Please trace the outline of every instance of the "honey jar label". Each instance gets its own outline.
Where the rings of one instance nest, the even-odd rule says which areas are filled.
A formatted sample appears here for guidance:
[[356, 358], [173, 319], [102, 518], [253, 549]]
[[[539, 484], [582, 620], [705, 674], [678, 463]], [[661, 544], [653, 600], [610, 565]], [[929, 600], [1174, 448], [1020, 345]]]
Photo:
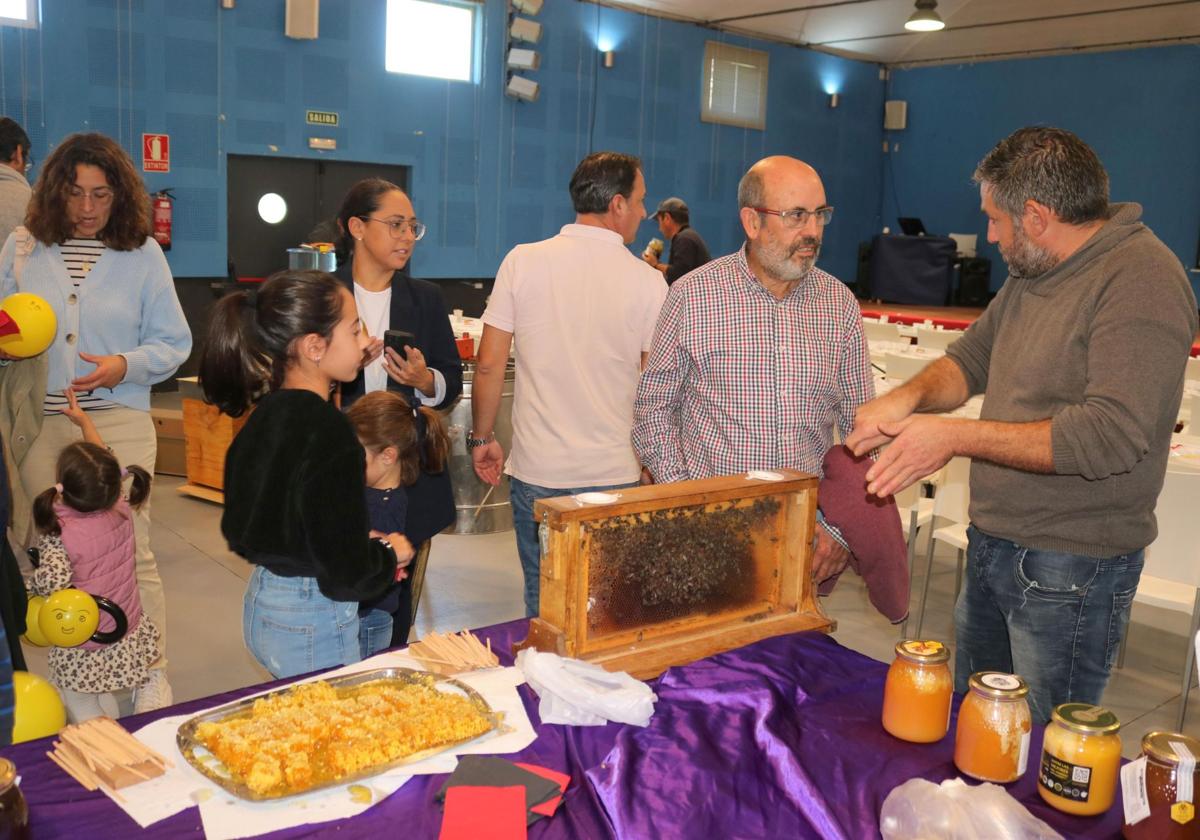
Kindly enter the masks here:
[[1185, 824], [1191, 821], [1195, 817], [1194, 806], [1189, 802], [1175, 802], [1171, 808], [1171, 819], [1175, 822], [1181, 824]]
[[1028, 730], [1022, 734], [1019, 749], [1017, 776], [1023, 776], [1027, 768], [1029, 750], [1031, 734]]
[[1170, 741], [1170, 746], [1179, 759], [1177, 801], [1185, 803], [1192, 803], [1194, 796], [1193, 781], [1196, 764], [1196, 758], [1186, 744], [1180, 741]]
[[1074, 802], [1087, 802], [1089, 798], [1092, 773], [1092, 767], [1073, 764], [1058, 758], [1045, 751], [1042, 756], [1039, 784], [1055, 795]]
[[1125, 823], [1130, 826], [1150, 817], [1151, 813], [1146, 783], [1146, 773], [1147, 759], [1143, 756], [1122, 766], [1120, 773], [1121, 777], [1121, 789], [1125, 819]]

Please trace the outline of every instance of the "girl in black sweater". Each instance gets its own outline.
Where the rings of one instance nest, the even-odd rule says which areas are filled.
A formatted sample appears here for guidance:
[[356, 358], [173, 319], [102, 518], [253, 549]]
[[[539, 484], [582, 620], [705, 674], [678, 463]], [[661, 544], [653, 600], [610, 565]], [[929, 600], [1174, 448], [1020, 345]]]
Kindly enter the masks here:
[[358, 602], [378, 595], [402, 575], [414, 552], [400, 532], [383, 533], [370, 531], [364, 492], [365, 455], [347, 419], [328, 400], [333, 386], [356, 378], [367, 343], [352, 296], [333, 276], [316, 271], [276, 273], [264, 283], [253, 302], [245, 291], [226, 295], [215, 307], [200, 365], [200, 381], [207, 400], [235, 418], [255, 408], [228, 450], [225, 467], [225, 508], [220, 527], [231, 549], [255, 565], [244, 599], [243, 634], [248, 650], [277, 679], [359, 661]]

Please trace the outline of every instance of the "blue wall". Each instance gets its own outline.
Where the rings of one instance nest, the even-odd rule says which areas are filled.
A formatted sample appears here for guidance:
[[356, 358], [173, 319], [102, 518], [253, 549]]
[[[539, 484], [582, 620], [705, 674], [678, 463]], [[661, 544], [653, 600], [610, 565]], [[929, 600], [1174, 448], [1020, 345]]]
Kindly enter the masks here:
[[[413, 166], [413, 203], [431, 229], [414, 256], [414, 273], [427, 277], [491, 276], [513, 244], [545, 238], [573, 218], [565, 188], [575, 164], [591, 149], [613, 149], [642, 155], [651, 202], [677, 194], [692, 206], [694, 224], [718, 255], [740, 245], [735, 196], [737, 181], [749, 164], [766, 154], [785, 153], [805, 158], [821, 171], [837, 215], [827, 234], [821, 265], [848, 281], [853, 280], [857, 243], [879, 228], [881, 119], [884, 89], [876, 67], [787, 46], [754, 42], [693, 26], [567, 0], [547, 0], [539, 19], [544, 25], [538, 103], [516, 103], [501, 96], [506, 2], [488, 0], [483, 10], [481, 84], [457, 83], [384, 72], [384, 0], [322, 0], [318, 41], [295, 41], [284, 37], [284, 0], [242, 0], [234, 10], [221, 10], [216, 0], [43, 0], [42, 29], [0, 32], [0, 109], [25, 124], [40, 160], [59, 139], [76, 130], [100, 130], [120, 140], [140, 163], [140, 133], [165, 131], [171, 135], [172, 172], [145, 175], [150, 190], [174, 186], [177, 201], [171, 266], [178, 277], [224, 275], [226, 252], [226, 153], [341, 159]], [[698, 120], [703, 43], [710, 38], [770, 52], [768, 128], [765, 132], [713, 126]], [[334, 130], [304, 125], [305, 109], [337, 110], [342, 124]], [[598, 67], [597, 34], [615, 43], [616, 67]], [[320, 154], [307, 149], [308, 136], [335, 136], [338, 151]], [[826, 83], [841, 90], [841, 107], [828, 109]], [[640, 249], [657, 228], [648, 222], [636, 245]]]
[[[886, 134], [901, 146], [890, 155], [883, 202], [884, 222], [894, 227], [897, 215], [920, 216], [930, 231], [979, 233], [980, 254], [993, 258], [992, 287], [998, 288], [1006, 274], [995, 246], [984, 246], [986, 222], [979, 210], [978, 188], [970, 180], [976, 164], [999, 140], [1020, 126], [1037, 123], [1057, 125], [1077, 133], [1096, 150], [1110, 175], [1112, 199], [1141, 202], [1144, 220], [1190, 269], [1196, 265], [1197, 236], [1200, 231], [1200, 45], [1184, 46], [893, 71], [888, 97], [908, 101], [908, 128]], [[1192, 273], [1193, 285], [1200, 295], [1200, 274]]]

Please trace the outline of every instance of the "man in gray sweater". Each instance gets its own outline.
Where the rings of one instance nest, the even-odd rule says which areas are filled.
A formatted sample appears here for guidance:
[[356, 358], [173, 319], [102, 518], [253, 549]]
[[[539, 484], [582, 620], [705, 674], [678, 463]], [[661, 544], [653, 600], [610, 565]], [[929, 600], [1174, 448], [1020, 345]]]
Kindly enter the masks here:
[[[882, 497], [904, 488], [957, 456], [972, 457], [968, 576], [956, 607], [956, 689], [964, 691], [971, 673], [988, 669], [1019, 673], [1031, 685], [1029, 698], [1035, 719], [1047, 721], [1054, 706], [1067, 701], [1100, 702], [1143, 566], [1144, 548], [1156, 538], [1155, 504], [1163, 483], [1171, 437], [1181, 399], [1186, 361], [1197, 327], [1197, 303], [1179, 259], [1139, 221], [1139, 204], [1109, 204], [1107, 175], [1095, 153], [1075, 135], [1057, 128], [1022, 128], [998, 144], [975, 169], [991, 242], [997, 242], [1010, 276], [991, 305], [945, 355], [900, 388], [860, 407], [848, 445], [860, 454], [891, 441], [868, 474], [868, 490]], [[937, 416], [986, 390], [979, 421]]]

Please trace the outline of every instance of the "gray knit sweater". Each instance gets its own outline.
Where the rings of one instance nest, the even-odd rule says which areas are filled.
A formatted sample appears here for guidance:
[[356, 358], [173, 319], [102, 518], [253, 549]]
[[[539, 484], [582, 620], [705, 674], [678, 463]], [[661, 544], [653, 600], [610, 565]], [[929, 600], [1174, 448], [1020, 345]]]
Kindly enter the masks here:
[[1197, 304], [1183, 267], [1171, 251], [1141, 222], [1139, 204], [1113, 204], [1110, 220], [1080, 249], [1049, 272], [1034, 279], [1009, 278], [987, 310], [946, 353], [962, 369], [972, 394], [986, 392], [981, 419], [1020, 422], [1052, 418], [1052, 441], [1055, 475], [1034, 474], [981, 461], [972, 463], [970, 519], [981, 531], [1032, 548], [1105, 558], [1142, 549], [1156, 538], [1155, 504], [1163, 483], [1171, 436], [1182, 395], [1186, 360], [1197, 329]]

